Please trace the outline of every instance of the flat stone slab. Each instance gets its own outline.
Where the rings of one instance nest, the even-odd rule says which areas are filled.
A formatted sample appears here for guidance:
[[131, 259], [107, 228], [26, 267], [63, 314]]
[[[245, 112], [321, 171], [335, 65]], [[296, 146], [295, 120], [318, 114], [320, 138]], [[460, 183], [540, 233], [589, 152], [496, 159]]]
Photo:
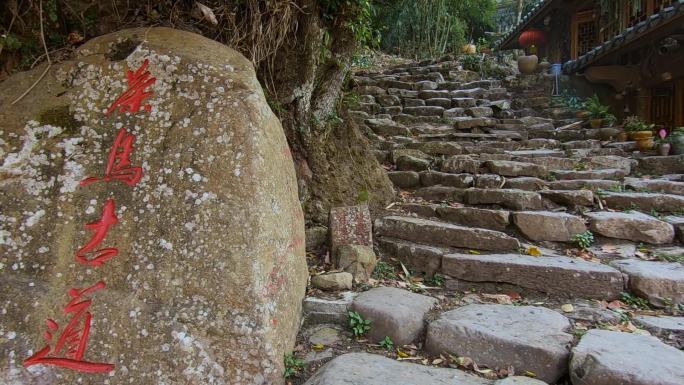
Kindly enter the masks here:
[[671, 181], [662, 179], [651, 179], [629, 178], [625, 178], [624, 183], [626, 187], [640, 191], [645, 190], [654, 193], [662, 193], [680, 195], [684, 195], [684, 182]]
[[389, 237], [378, 237], [378, 245], [381, 251], [387, 254], [388, 257], [397, 258], [406, 266], [414, 271], [425, 273], [428, 276], [432, 276], [441, 270], [441, 263], [443, 256], [450, 253], [450, 249], [424, 245]]
[[414, 242], [427, 244], [470, 249], [489, 250], [516, 250], [519, 246], [518, 240], [504, 233], [492, 230], [468, 227], [418, 218], [395, 216], [389, 216], [376, 220], [375, 227], [378, 235], [398, 238]]
[[684, 317], [668, 316], [654, 316], [636, 315], [633, 319], [636, 323], [660, 338], [666, 343], [680, 349], [684, 348]]
[[576, 180], [564, 180], [548, 182], [549, 188], [553, 190], [574, 190], [587, 189], [596, 192], [599, 190], [607, 190], [621, 188], [622, 186], [621, 182], [613, 180], [598, 180], [578, 179]]
[[527, 191], [538, 191], [543, 189], [547, 185], [546, 181], [539, 178], [529, 177], [519, 177], [517, 178], [507, 178], [505, 183], [503, 187], [506, 189], [515, 189]]
[[642, 213], [636, 212], [594, 212], [585, 214], [590, 220], [590, 230], [605, 237], [645, 242], [656, 244], [669, 243], [673, 241], [675, 233], [673, 225]]
[[413, 385], [491, 385], [492, 382], [456, 369], [438, 368], [417, 364], [402, 362], [375, 354], [363, 353], [348, 353], [335, 358], [319, 369], [304, 385], [385, 385], [390, 384]]
[[357, 295], [352, 305], [352, 309], [360, 313], [364, 319], [372, 321], [371, 328], [366, 335], [372, 342], [378, 342], [389, 336], [396, 346], [408, 345], [421, 335], [425, 329], [425, 316], [438, 301], [434, 298], [391, 287], [378, 287]]
[[552, 172], [557, 179], [564, 180], [584, 179], [595, 180], [616, 180], [621, 179], [629, 174], [623, 169], [597, 169], [595, 170], [578, 171], [572, 170], [556, 170]]
[[467, 254], [449, 254], [442, 259], [442, 270], [444, 274], [460, 280], [471, 282], [486, 282], [511, 284], [519, 287], [562, 297], [578, 297], [592, 299], [602, 299], [609, 300], [616, 299], [623, 290], [623, 277], [619, 271], [609, 266], [568, 257], [536, 257], [527, 255], [509, 254], [475, 255]]
[[684, 155], [672, 155], [670, 156], [659, 156], [645, 157], [639, 160], [639, 170], [644, 174], [658, 175], [667, 174], [677, 174], [684, 173]]
[[572, 206], [594, 206], [594, 193], [590, 190], [547, 190], [539, 192], [542, 196], [558, 204]]
[[647, 193], [623, 193], [605, 192], [601, 197], [607, 207], [617, 209], [638, 209], [647, 212], [653, 210], [661, 212], [672, 212], [684, 209], [684, 196], [669, 194]]
[[541, 195], [535, 192], [513, 189], [480, 189], [472, 188], [465, 191], [465, 199], [468, 204], [482, 204], [497, 205], [517, 210], [536, 210], [541, 209], [542, 205]]
[[352, 292], [345, 292], [340, 294], [340, 299], [327, 299], [315, 297], [306, 297], [303, 302], [304, 325], [330, 324], [335, 324], [348, 327], [348, 317], [347, 313], [351, 306], [354, 298], [356, 294]]
[[554, 383], [566, 370], [567, 361], [570, 355], [569, 346], [573, 339], [571, 334], [565, 332], [570, 329], [570, 321], [560, 313], [542, 307], [501, 305], [486, 305], [472, 304], [444, 313], [428, 326], [426, 349], [433, 354], [449, 353], [472, 358], [476, 363], [492, 368], [507, 368], [512, 365], [519, 374], [530, 370], [541, 380]]
[[586, 231], [586, 226], [583, 219], [574, 215], [560, 212], [538, 211], [528, 211], [524, 212], [513, 212], [513, 221], [521, 232], [528, 238], [534, 241], [549, 241], [568, 242], [572, 241], [574, 236]]
[[485, 167], [489, 169], [493, 173], [504, 176], [509, 177], [529, 176], [530, 177], [545, 177], [548, 173], [547, 169], [545, 166], [532, 163], [500, 160], [485, 161]]
[[436, 213], [439, 218], [454, 224], [470, 226], [494, 230], [498, 231], [502, 231], [506, 229], [510, 223], [510, 212], [503, 210], [496, 210], [482, 209], [470, 207], [460, 207], [436, 206]]
[[536, 150], [527, 150], [509, 151], [506, 153], [514, 156], [535, 158], [538, 157], [558, 157], [560, 158], [565, 157], [565, 152], [560, 150], [544, 149], [538, 149]]
[[595, 329], [587, 332], [573, 350], [570, 365], [570, 377], [574, 385], [606, 385], [610, 384], [641, 385], [681, 385], [684, 378], [684, 352], [663, 343], [655, 337]]
[[365, 122], [368, 127], [376, 134], [382, 136], [406, 136], [410, 135], [410, 130], [405, 126], [394, 121], [390, 119], [367, 119]]
[[651, 303], [657, 306], [665, 306], [670, 303], [676, 304], [680, 303], [684, 303], [684, 265], [676, 262], [665, 262], [647, 261], [636, 259], [626, 259], [622, 260], [611, 261], [611, 265], [629, 276], [628, 282], [630, 290], [643, 297], [648, 299]]

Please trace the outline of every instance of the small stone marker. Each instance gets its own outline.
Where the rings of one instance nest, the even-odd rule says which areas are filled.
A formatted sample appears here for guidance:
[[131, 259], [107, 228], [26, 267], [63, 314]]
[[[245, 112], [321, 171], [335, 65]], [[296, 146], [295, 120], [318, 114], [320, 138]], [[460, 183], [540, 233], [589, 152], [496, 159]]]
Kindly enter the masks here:
[[352, 244], [373, 247], [371, 214], [367, 205], [360, 205], [358, 206], [349, 206], [332, 208], [330, 213], [329, 226], [331, 237], [331, 249], [333, 256], [337, 255], [338, 246]]

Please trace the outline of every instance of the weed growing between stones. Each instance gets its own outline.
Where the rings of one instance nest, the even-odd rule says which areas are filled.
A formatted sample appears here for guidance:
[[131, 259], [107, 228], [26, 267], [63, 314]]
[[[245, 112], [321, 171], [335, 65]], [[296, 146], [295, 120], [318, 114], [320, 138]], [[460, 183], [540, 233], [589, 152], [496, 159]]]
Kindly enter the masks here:
[[393, 267], [390, 263], [383, 261], [378, 261], [378, 262], [372, 274], [372, 278], [378, 280], [392, 280], [397, 279], [397, 275]]
[[348, 311], [349, 321], [349, 325], [353, 333], [357, 338], [362, 336], [366, 333], [371, 329], [371, 321], [363, 318], [359, 312], [353, 311]]
[[284, 366], [285, 364], [284, 378], [290, 378], [298, 374], [305, 369], [307, 365], [303, 359], [297, 357], [291, 353], [287, 353], [284, 357]]
[[445, 282], [445, 277], [440, 274], [436, 274], [430, 278], [425, 279], [425, 283], [431, 286], [441, 287], [443, 286]]
[[578, 234], [577, 234], [573, 237], [573, 241], [577, 243], [578, 246], [583, 249], [587, 249], [588, 248], [594, 243], [595, 239], [592, 232], [588, 230], [588, 231]]
[[389, 351], [395, 350], [394, 349], [394, 344], [392, 340], [389, 336], [385, 336], [385, 338], [381, 341], [380, 341], [379, 345]]
[[622, 292], [620, 295], [620, 300], [624, 303], [632, 307], [635, 307], [641, 309], [648, 309], [649, 305], [648, 301], [644, 299], [627, 292]]

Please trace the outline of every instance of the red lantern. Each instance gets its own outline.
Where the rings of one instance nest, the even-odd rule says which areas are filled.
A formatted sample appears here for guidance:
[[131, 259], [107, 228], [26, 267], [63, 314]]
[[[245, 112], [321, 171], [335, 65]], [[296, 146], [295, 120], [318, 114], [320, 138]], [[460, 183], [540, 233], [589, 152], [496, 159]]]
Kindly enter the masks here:
[[543, 31], [535, 28], [531, 28], [521, 34], [518, 41], [523, 48], [527, 48], [533, 45], [538, 47], [546, 42], [546, 33]]

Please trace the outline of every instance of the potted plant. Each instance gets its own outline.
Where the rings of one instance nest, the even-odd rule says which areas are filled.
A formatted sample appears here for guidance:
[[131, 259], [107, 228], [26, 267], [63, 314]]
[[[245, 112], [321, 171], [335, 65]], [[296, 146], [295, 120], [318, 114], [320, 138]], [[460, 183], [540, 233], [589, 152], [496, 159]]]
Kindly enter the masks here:
[[670, 138], [666, 129], [663, 128], [658, 131], [659, 140], [657, 141], [659, 142], [658, 149], [659, 153], [661, 156], [665, 156], [669, 155], [671, 148]]
[[636, 116], [630, 116], [623, 121], [624, 129], [628, 132], [629, 139], [633, 140], [637, 140], [637, 137], [642, 138], [652, 137], [653, 135], [654, 124], [649, 124], [640, 118]]
[[586, 109], [589, 114], [591, 128], [600, 128], [604, 123], [609, 125], [613, 124], [616, 120], [614, 115], [610, 114], [608, 106], [601, 104], [600, 100], [596, 94], [586, 100], [585, 105]]
[[671, 146], [670, 154], [675, 155], [684, 155], [684, 127], [680, 127], [673, 130], [670, 134], [668, 139]]

